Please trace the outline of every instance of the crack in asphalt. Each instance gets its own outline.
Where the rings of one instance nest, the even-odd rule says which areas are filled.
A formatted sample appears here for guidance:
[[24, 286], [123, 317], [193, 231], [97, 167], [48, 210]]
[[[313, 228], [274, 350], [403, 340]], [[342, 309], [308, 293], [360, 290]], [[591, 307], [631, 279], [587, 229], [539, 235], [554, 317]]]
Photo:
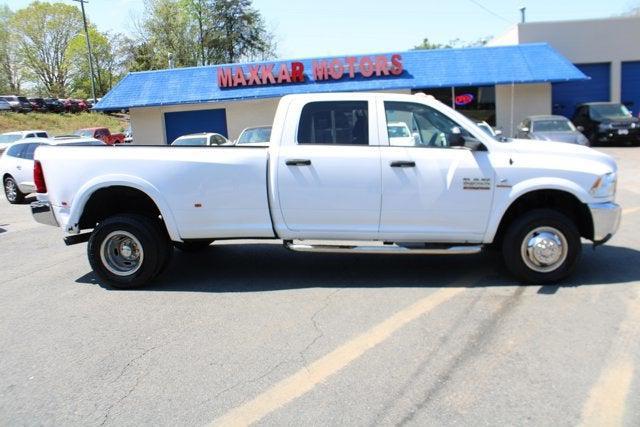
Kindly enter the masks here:
[[498, 324], [511, 312], [517, 307], [525, 288], [521, 286], [517, 288], [515, 292], [501, 303], [499, 307], [489, 318], [482, 322], [472, 335], [458, 354], [448, 365], [444, 372], [437, 376], [436, 380], [433, 386], [427, 390], [423, 399], [412, 407], [408, 412], [396, 425], [401, 426], [405, 425], [414, 419], [417, 414], [428, 405], [430, 401], [444, 389], [448, 384], [455, 371], [469, 361], [476, 354], [482, 351], [491, 340], [497, 331]]
[[317, 320], [317, 316], [329, 306], [333, 297], [342, 290], [342, 288], [338, 288], [325, 297], [323, 305], [317, 310], [313, 313], [310, 319], [314, 328], [316, 332], [316, 336], [299, 352], [300, 359], [302, 360], [305, 370], [309, 363], [306, 358], [305, 353], [309, 351], [311, 347], [317, 343], [323, 336], [324, 338], [324, 333], [320, 327]]

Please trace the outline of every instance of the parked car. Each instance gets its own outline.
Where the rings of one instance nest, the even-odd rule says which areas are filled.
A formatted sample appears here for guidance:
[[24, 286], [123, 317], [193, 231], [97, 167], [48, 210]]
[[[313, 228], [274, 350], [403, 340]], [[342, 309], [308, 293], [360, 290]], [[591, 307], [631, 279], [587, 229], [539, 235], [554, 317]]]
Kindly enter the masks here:
[[415, 146], [415, 139], [409, 127], [406, 123], [402, 122], [390, 122], [387, 126], [387, 130], [390, 142], [394, 143], [394, 145], [401, 146]]
[[603, 143], [619, 143], [636, 144], [640, 143], [640, 120], [632, 115], [628, 109], [622, 104], [609, 102], [592, 102], [579, 105], [572, 120], [578, 130], [584, 133], [592, 145]]
[[61, 113], [65, 111], [65, 106], [58, 99], [54, 98], [45, 98], [44, 101], [48, 111], [51, 112], [57, 113]]
[[94, 128], [87, 128], [81, 129], [75, 132], [78, 136], [89, 138], [94, 138], [102, 141], [109, 145], [118, 144], [124, 143], [125, 139], [125, 135], [121, 133], [112, 134], [108, 128], [104, 127], [96, 127]]
[[[92, 268], [102, 283], [120, 288], [140, 287], [157, 277], [170, 259], [173, 245], [202, 249], [215, 239], [279, 239], [289, 250], [311, 252], [422, 254], [477, 254], [485, 244], [500, 247], [507, 267], [520, 280], [538, 284], [558, 281], [568, 277], [579, 264], [582, 237], [603, 245], [618, 229], [622, 209], [614, 202], [618, 168], [612, 156], [576, 144], [514, 140], [504, 142], [494, 139], [457, 111], [429, 96], [383, 93], [318, 93], [283, 96], [279, 102], [269, 147], [247, 150], [236, 147], [179, 147], [132, 146], [104, 153], [90, 148], [37, 149], [34, 174], [39, 199], [30, 206], [37, 222], [62, 227], [67, 245], [88, 241], [87, 255]], [[388, 128], [387, 116], [417, 128], [415, 146], [393, 146], [387, 132], [370, 131]], [[60, 206], [60, 201], [74, 201], [67, 207]]]
[[79, 111], [83, 112], [85, 111], [89, 111], [91, 107], [91, 105], [87, 102], [81, 99], [75, 99], [77, 100], [73, 100], [78, 104]]
[[523, 139], [563, 142], [589, 146], [589, 141], [566, 117], [558, 115], [533, 115], [525, 118], [518, 126], [517, 137]]
[[132, 129], [130, 124], [125, 131], [124, 133], [125, 137], [124, 142], [129, 144], [133, 142]]
[[28, 98], [28, 100], [31, 106], [33, 111], [40, 112], [47, 112], [48, 110], [43, 98]]
[[5, 195], [10, 204], [14, 204], [21, 203], [28, 194], [35, 191], [34, 176], [34, 153], [37, 147], [44, 145], [65, 145], [69, 146], [90, 145], [106, 145], [101, 141], [90, 138], [76, 138], [53, 139], [43, 138], [27, 138], [19, 140], [9, 146], [0, 158], [0, 176], [2, 176]]
[[257, 127], [253, 127], [245, 128], [241, 133], [236, 141], [235, 145], [245, 145], [264, 146], [268, 146], [270, 139], [272, 127], [270, 126], [261, 126]]
[[170, 145], [191, 146], [214, 146], [233, 145], [227, 138], [220, 134], [216, 133], [196, 133], [181, 136], [174, 140]]
[[0, 99], [0, 112], [8, 112], [12, 111], [11, 105], [6, 100], [2, 99]]
[[64, 107], [64, 111], [68, 113], [76, 113], [80, 111], [80, 107], [78, 103], [74, 100], [70, 99], [59, 99], [59, 100], [62, 104]]
[[0, 98], [8, 102], [14, 112], [30, 112], [32, 109], [31, 105], [26, 97], [13, 95], [2, 95]]
[[486, 133], [491, 136], [495, 138], [505, 140], [506, 138], [502, 135], [503, 133], [501, 129], [495, 129], [485, 121], [482, 121], [475, 124]]
[[45, 131], [39, 130], [29, 130], [25, 131], [21, 131], [9, 132], [0, 134], [0, 153], [2, 153], [8, 146], [17, 141], [21, 139], [28, 138], [49, 138], [49, 134]]

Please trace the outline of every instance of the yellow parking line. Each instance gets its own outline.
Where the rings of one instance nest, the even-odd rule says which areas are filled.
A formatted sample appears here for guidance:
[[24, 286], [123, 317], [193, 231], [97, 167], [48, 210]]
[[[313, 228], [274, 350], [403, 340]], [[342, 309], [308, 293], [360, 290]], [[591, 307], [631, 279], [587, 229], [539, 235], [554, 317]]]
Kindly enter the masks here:
[[435, 292], [398, 312], [360, 335], [352, 339], [326, 355], [279, 382], [253, 399], [235, 408], [212, 423], [216, 426], [245, 426], [256, 422], [269, 414], [310, 391], [316, 386], [345, 367], [371, 349], [384, 341], [401, 328], [410, 322], [429, 312], [465, 290], [463, 286], [445, 288]]
[[634, 371], [633, 356], [638, 348], [638, 332], [640, 328], [640, 295], [636, 295], [628, 304], [626, 317], [620, 325], [619, 332], [613, 342], [608, 361], [599, 378], [591, 390], [582, 412], [582, 426], [619, 426], [623, 424], [625, 404], [632, 382]]

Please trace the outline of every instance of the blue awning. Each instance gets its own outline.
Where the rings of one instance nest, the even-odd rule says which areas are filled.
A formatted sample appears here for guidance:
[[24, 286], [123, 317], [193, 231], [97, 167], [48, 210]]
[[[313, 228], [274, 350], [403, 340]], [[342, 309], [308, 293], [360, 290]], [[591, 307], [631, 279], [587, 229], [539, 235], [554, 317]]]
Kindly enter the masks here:
[[[589, 78], [545, 42], [509, 46], [427, 50], [416, 50], [400, 52], [404, 70], [401, 75], [364, 78], [358, 74], [352, 79], [345, 77], [338, 80], [316, 82], [311, 77], [312, 62], [335, 58], [317, 58], [309, 59], [268, 61], [267, 64], [277, 64], [298, 61], [305, 65], [305, 82], [299, 83], [249, 86], [233, 88], [218, 88], [217, 68], [241, 66], [248, 77], [250, 66], [258, 63], [232, 64], [159, 70], [129, 73], [93, 107], [97, 110], [106, 110], [197, 103], [277, 97], [289, 94], [321, 92], [370, 91], [401, 89], [417, 89], [442, 87], [487, 86], [496, 84], [558, 82], [585, 80]], [[368, 55], [374, 57], [392, 53]]]

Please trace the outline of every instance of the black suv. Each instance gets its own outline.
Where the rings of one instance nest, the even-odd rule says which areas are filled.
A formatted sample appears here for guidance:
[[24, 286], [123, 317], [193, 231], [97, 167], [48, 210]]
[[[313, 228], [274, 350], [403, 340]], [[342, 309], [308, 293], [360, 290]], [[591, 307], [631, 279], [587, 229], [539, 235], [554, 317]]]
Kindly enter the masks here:
[[60, 113], [64, 112], [65, 108], [64, 106], [58, 99], [54, 98], [45, 98], [43, 101], [47, 108], [47, 111], [51, 112]]
[[604, 102], [583, 103], [578, 106], [574, 115], [572, 121], [576, 126], [589, 140], [592, 146], [600, 143], [615, 143], [640, 144], [640, 120], [634, 117], [624, 105], [618, 103]]

